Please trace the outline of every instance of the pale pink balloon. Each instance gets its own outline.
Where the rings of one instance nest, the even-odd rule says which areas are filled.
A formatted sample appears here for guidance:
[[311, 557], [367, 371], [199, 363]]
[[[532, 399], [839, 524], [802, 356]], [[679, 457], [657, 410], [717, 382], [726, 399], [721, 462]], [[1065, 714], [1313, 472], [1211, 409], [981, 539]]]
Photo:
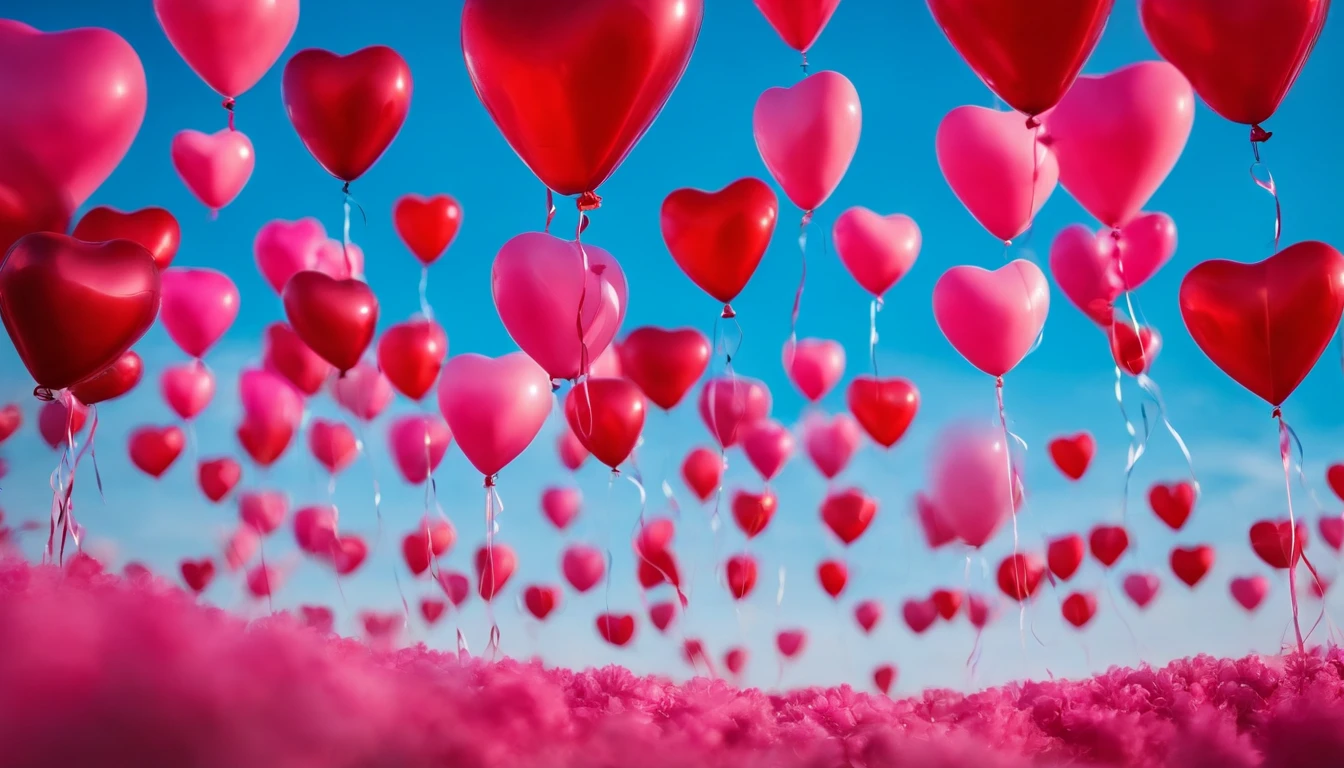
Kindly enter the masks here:
[[230, 277], [218, 271], [202, 268], [172, 267], [161, 273], [161, 303], [159, 317], [170, 337], [184, 352], [193, 357], [202, 357], [234, 323], [240, 308], [239, 291]]
[[830, 392], [843, 375], [846, 357], [843, 346], [832, 340], [806, 338], [795, 343], [786, 341], [782, 353], [783, 366], [797, 389], [811, 402], [817, 402]]
[[1134, 573], [1126, 576], [1122, 584], [1124, 590], [1128, 597], [1141, 609], [1146, 608], [1157, 595], [1159, 591], [1161, 582], [1156, 575], [1149, 573]]
[[299, 16], [299, 0], [154, 0], [155, 13], [170, 42], [195, 73], [220, 95], [231, 98], [237, 97], [255, 85], [283, 52], [295, 32]]
[[1027, 127], [1025, 118], [1017, 112], [1007, 112], [972, 106], [963, 106], [950, 111], [940, 124], [935, 143], [939, 166], [953, 192], [978, 222], [998, 240], [1009, 241], [1023, 233], [1056, 188], [1060, 171], [1055, 156], [1037, 137], [1037, 130]]
[[[1118, 242], [1120, 256], [1118, 260], [1123, 284], [1130, 290], [1138, 289], [1160, 270], [1175, 255], [1178, 240], [1175, 221], [1165, 213], [1144, 213], [1133, 219], [1121, 229]], [[1111, 238], [1113, 244], [1118, 241]]]
[[0, 121], [0, 148], [21, 148], [37, 175], [62, 193], [72, 207], [78, 207], [110, 176], [132, 144], [144, 119], [146, 104], [146, 81], [143, 66], [134, 49], [116, 33], [100, 28], [83, 28], [46, 34], [18, 21], [0, 19], [0, 104], [4, 105], [4, 119]]
[[1082, 225], [1072, 225], [1060, 231], [1056, 236], [1050, 250], [1049, 266], [1057, 284], [1068, 299], [1093, 322], [1108, 328], [1114, 318], [1114, 301], [1124, 291], [1114, 260], [1113, 241], [1109, 233], [1099, 235]]
[[972, 547], [979, 548], [989, 541], [1014, 512], [1015, 476], [1009, 472], [1007, 449], [1000, 430], [989, 425], [955, 424], [946, 429], [937, 441], [930, 466], [929, 487], [934, 506], [944, 523], [963, 541]]
[[1149, 61], [1130, 65], [1107, 75], [1079, 77], [1063, 100], [1044, 118], [1051, 148], [1058, 158], [1061, 183], [1087, 211], [1108, 228], [1123, 227], [1135, 218], [1170, 173], [1184, 149], [1194, 124], [1195, 106], [1193, 90], [1184, 76], [1170, 63]]
[[564, 466], [572, 472], [577, 470], [589, 456], [589, 452], [569, 426], [566, 421], [561, 427], [561, 433], [557, 439], [557, 452]]
[[828, 418], [819, 414], [810, 415], [804, 422], [804, 446], [811, 460], [824, 477], [832, 480], [846, 468], [862, 441], [863, 431], [857, 422], [847, 413], [839, 413]]
[[566, 579], [578, 593], [586, 592], [600, 582], [605, 572], [606, 559], [602, 551], [589, 545], [575, 544], [567, 548], [562, 556], [561, 569]]
[[239, 195], [253, 173], [255, 162], [255, 155], [252, 143], [243, 132], [226, 128], [211, 135], [193, 130], [183, 130], [174, 136], [171, 146], [171, 156], [174, 167], [189, 190], [209, 209], [217, 211], [225, 207]]
[[317, 247], [313, 268], [314, 271], [322, 272], [335, 279], [340, 280], [363, 277], [365, 261], [363, 250], [352, 242], [347, 248], [341, 240], [327, 239]]
[[829, 198], [847, 171], [858, 147], [862, 124], [862, 113], [859, 97], [853, 85], [845, 76], [833, 71], [822, 71], [810, 75], [794, 86], [769, 88], [757, 100], [753, 116], [753, 130], [758, 150], [768, 170], [792, 202], [803, 211], [813, 211]]
[[615, 345], [610, 345], [597, 358], [590, 361], [589, 378], [622, 378], [622, 372], [619, 355]]
[[448, 359], [441, 373], [438, 390], [439, 404], [451, 431], [465, 455], [475, 468], [485, 476], [492, 477], [515, 459], [534, 440], [550, 413], [552, 400], [550, 380], [545, 371], [524, 353], [515, 352], [496, 359], [476, 354], [459, 355]]
[[974, 266], [959, 266], [948, 269], [934, 287], [934, 313], [937, 324], [954, 348], [976, 367], [992, 376], [1002, 376], [1015, 367], [1031, 349], [1043, 328], [1049, 310], [1049, 289], [1045, 276], [1035, 264], [1024, 260], [1015, 260], [993, 272]]
[[740, 440], [743, 451], [752, 465], [767, 483], [775, 477], [791, 457], [795, 447], [794, 437], [788, 429], [773, 419], [762, 419], [744, 430]]
[[[620, 328], [627, 308], [627, 281], [618, 263], [607, 251], [585, 243], [582, 254], [576, 242], [533, 231], [514, 237], [499, 250], [492, 268], [492, 293], [500, 317], [513, 340], [554, 379], [575, 379], [581, 372], [585, 346], [589, 365], [605, 351]], [[578, 328], [581, 303], [583, 336], [580, 341]]]
[[702, 387], [698, 404], [699, 413], [711, 436], [724, 448], [731, 447], [739, 441], [749, 427], [770, 416], [772, 398], [768, 389], [762, 382], [742, 376], [712, 378]]
[[250, 525], [240, 525], [228, 538], [223, 547], [224, 559], [230, 570], [237, 571], [246, 565], [256, 554], [261, 544], [260, 536]]
[[348, 371], [342, 376], [333, 379], [331, 383], [332, 395], [339, 406], [358, 419], [367, 422], [371, 421], [379, 416], [393, 400], [395, 393], [386, 377], [373, 364], [362, 360], [356, 367]]
[[246, 421], [270, 428], [280, 428], [297, 429], [303, 413], [303, 401], [295, 388], [280, 375], [261, 369], [246, 369], [239, 376], [239, 392]]
[[423, 415], [410, 415], [399, 418], [389, 426], [387, 436], [389, 450], [402, 475], [407, 482], [414, 484], [424, 483], [440, 463], [452, 439], [452, 435], [447, 424], [439, 416]]
[[551, 487], [544, 490], [541, 499], [541, 507], [544, 514], [558, 530], [565, 530], [580, 513], [582, 497], [578, 488], [566, 487]]
[[297, 272], [317, 269], [318, 252], [328, 242], [325, 227], [315, 218], [304, 218], [296, 221], [272, 220], [259, 230], [253, 245], [254, 257], [260, 272], [277, 294], [281, 293], [286, 283]]
[[211, 371], [198, 361], [194, 360], [186, 363], [166, 367], [160, 377], [160, 392], [165, 401], [181, 419], [190, 420], [203, 411], [212, 400], [215, 392], [215, 380]]
[[289, 500], [285, 493], [278, 491], [250, 491], [240, 495], [238, 501], [240, 520], [262, 536], [271, 534], [282, 525], [288, 512]]
[[866, 208], [855, 207], [847, 210], [836, 219], [832, 232], [834, 244], [842, 262], [861, 287], [879, 299], [910, 270], [918, 257], [922, 244], [922, 235], [914, 219], [902, 214], [880, 215]]

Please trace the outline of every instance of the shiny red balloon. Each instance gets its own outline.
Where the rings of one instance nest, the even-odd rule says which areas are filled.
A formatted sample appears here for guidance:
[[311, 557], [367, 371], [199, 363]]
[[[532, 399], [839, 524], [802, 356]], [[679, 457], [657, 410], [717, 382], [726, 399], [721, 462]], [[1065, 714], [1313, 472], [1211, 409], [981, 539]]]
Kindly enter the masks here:
[[876, 501], [856, 489], [849, 489], [828, 495], [822, 504], [821, 513], [822, 520], [842, 542], [847, 546], [855, 541], [865, 532], [875, 516], [877, 509]]
[[704, 0], [518, 0], [465, 0], [461, 24], [461, 44], [468, 72], [479, 98], [508, 143], [547, 187], [564, 196], [596, 191], [622, 161], [648, 129], [684, 72], [701, 27]]
[[1249, 530], [1249, 538], [1252, 549], [1269, 566], [1276, 569], [1288, 569], [1291, 562], [1294, 566], [1301, 558], [1309, 540], [1308, 527], [1300, 520], [1295, 527], [1287, 520], [1275, 521], [1264, 520], [1254, 523]]
[[1182, 314], [1191, 336], [1212, 362], [1241, 385], [1277, 408], [1293, 393], [1329, 345], [1344, 313], [1344, 255], [1325, 243], [1310, 241], [1296, 244], [1259, 263], [1245, 264], [1223, 260], [1206, 261], [1193, 268], [1182, 282], [1179, 297]]
[[763, 532], [771, 521], [778, 507], [778, 500], [774, 493], [768, 489], [758, 495], [738, 490], [732, 498], [731, 509], [734, 519], [747, 539], [751, 539]]
[[526, 588], [524, 592], [524, 605], [533, 616], [540, 621], [544, 621], [560, 602], [561, 592], [557, 587], [542, 585], [533, 585]]
[[689, 328], [669, 330], [645, 326], [632, 331], [617, 347], [622, 374], [635, 383], [649, 400], [662, 409], [669, 410], [679, 404], [689, 390], [708, 368], [711, 350], [709, 342], [700, 331]]
[[757, 178], [743, 178], [716, 192], [705, 192], [694, 189], [679, 189], [669, 194], [664, 201], [661, 213], [661, 224], [664, 241], [677, 264], [695, 284], [716, 300], [725, 304], [724, 317], [733, 317], [733, 312], [727, 305], [737, 297], [756, 270], [770, 243], [778, 218], [778, 198], [769, 185]]
[[720, 453], [700, 446], [689, 452], [682, 463], [682, 474], [684, 482], [701, 502], [707, 501], [718, 490], [724, 466], [724, 460]]
[[276, 423], [270, 424], [248, 420], [239, 425], [235, 434], [244, 451], [260, 466], [267, 467], [273, 464], [287, 449], [293, 437], [294, 429], [290, 424]]
[[72, 235], [77, 240], [94, 243], [118, 239], [130, 240], [144, 247], [151, 255], [160, 271], [168, 268], [176, 255], [181, 241], [180, 227], [173, 214], [163, 208], [151, 207], [129, 212], [123, 212], [107, 206], [101, 206], [88, 210], [75, 226]]
[[287, 283], [282, 294], [285, 310], [291, 326], [303, 343], [320, 357], [343, 373], [356, 366], [373, 338], [378, 316], [378, 301], [371, 288], [365, 283], [356, 279], [337, 280], [315, 270], [296, 273]]
[[645, 420], [645, 400], [638, 387], [628, 379], [606, 378], [589, 378], [571, 389], [565, 400], [565, 416], [572, 431], [593, 456], [608, 467], [615, 469], [630, 456], [640, 436]]
[[242, 478], [242, 467], [236, 460], [227, 457], [219, 458], [200, 461], [198, 467], [198, 483], [203, 493], [210, 501], [218, 503], [228, 495]]
[[82, 404], [92, 405], [121, 397], [131, 391], [139, 382], [143, 375], [143, 361], [135, 351], [129, 350], [124, 353], [110, 366], [102, 372], [71, 387], [70, 391]]
[[441, 326], [433, 320], [421, 318], [392, 326], [385, 331], [379, 341], [377, 351], [378, 366], [386, 378], [397, 391], [414, 401], [420, 401], [435, 383], [448, 352], [448, 340]]
[[816, 41], [839, 5], [840, 0], [755, 0], [755, 4], [786, 44], [802, 53], [806, 53]]
[[332, 366], [309, 348], [288, 324], [278, 321], [267, 327], [264, 338], [263, 351], [263, 364], [265, 369], [280, 374], [304, 395], [312, 396], [319, 391], [333, 370]]
[[159, 273], [148, 251], [126, 239], [91, 245], [57, 233], [34, 233], [18, 240], [0, 265], [0, 317], [20, 357], [38, 385], [54, 391], [65, 389], [107, 369], [149, 329], [158, 313], [160, 294]]
[[397, 52], [385, 46], [372, 46], [344, 56], [319, 49], [306, 49], [294, 55], [285, 66], [282, 83], [282, 97], [289, 117], [304, 145], [324, 169], [337, 178], [348, 183], [362, 176], [381, 156], [401, 129], [409, 109], [412, 92], [412, 80], [409, 67]]
[[38, 421], [38, 430], [44, 441], [52, 448], [58, 448], [68, 443], [71, 436], [78, 435], [85, 425], [88, 415], [88, 408], [77, 400], [72, 403], [72, 407], [68, 408], [61, 398], [44, 404], [39, 412]]
[[989, 88], [1011, 107], [1027, 115], [1036, 116], [1057, 105], [1073, 83], [1098, 42], [1116, 0], [927, 0], [933, 16], [954, 47]]
[[398, 199], [394, 207], [393, 216], [397, 233], [408, 248], [426, 267], [441, 257], [456, 237], [462, 222], [462, 209], [455, 199], [447, 195], [438, 195], [427, 198], [411, 194], [407, 194]]
[[182, 430], [175, 425], [162, 428], [152, 427], [142, 427], [131, 434], [128, 444], [128, 451], [133, 464], [142, 471], [154, 478], [160, 478], [176, 460], [185, 446], [185, 436]]
[[1018, 553], [1004, 559], [997, 570], [997, 582], [1002, 592], [1009, 597], [1020, 602], [1024, 601], [1036, 591], [1045, 573], [1045, 567], [1036, 556], [1028, 553]]
[[847, 392], [848, 407], [855, 419], [875, 442], [885, 448], [893, 447], [903, 436], [916, 416], [920, 401], [918, 389], [909, 380], [897, 377], [881, 378], [861, 374], [850, 383]]
[[1140, 326], [1136, 334], [1132, 324], [1118, 318], [1112, 325], [1109, 336], [1112, 354], [1117, 366], [1134, 377], [1146, 373], [1161, 350], [1162, 338], [1156, 329], [1148, 326]]

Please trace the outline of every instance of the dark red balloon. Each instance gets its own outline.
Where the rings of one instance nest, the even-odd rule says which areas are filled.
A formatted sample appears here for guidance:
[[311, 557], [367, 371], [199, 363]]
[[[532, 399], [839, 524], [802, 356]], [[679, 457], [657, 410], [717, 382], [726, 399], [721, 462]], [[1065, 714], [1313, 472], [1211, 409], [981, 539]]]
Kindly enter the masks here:
[[635, 621], [634, 616], [627, 614], [619, 614], [605, 613], [598, 616], [595, 623], [599, 634], [609, 644], [619, 647], [624, 646], [630, 642], [635, 632]]
[[1108, 336], [1113, 357], [1117, 366], [1133, 377], [1146, 373], [1161, 350], [1162, 338], [1156, 329], [1148, 326], [1140, 326], [1136, 334], [1132, 323], [1118, 318], [1113, 322]]
[[1175, 547], [1170, 556], [1170, 563], [1173, 571], [1178, 578], [1192, 588], [1198, 584], [1213, 566], [1215, 555], [1214, 549], [1206, 544], [1193, 547]]
[[846, 587], [848, 578], [848, 570], [844, 562], [836, 560], [826, 560], [818, 565], [818, 580], [824, 591], [833, 599], [837, 599]]
[[1249, 539], [1252, 548], [1261, 559], [1272, 568], [1281, 569], [1289, 569], [1290, 562], [1295, 565], [1299, 561], [1308, 542], [1308, 527], [1300, 520], [1295, 527], [1287, 520], [1275, 521], [1263, 520], [1255, 523], [1249, 528]]
[[72, 236], [78, 240], [95, 243], [118, 239], [130, 240], [144, 247], [151, 255], [160, 270], [167, 269], [177, 254], [181, 238], [180, 226], [174, 216], [164, 208], [152, 207], [129, 212], [123, 212], [107, 206], [101, 206], [88, 210], [75, 226]]
[[736, 601], [744, 599], [754, 590], [758, 576], [758, 566], [756, 561], [750, 554], [741, 554], [730, 557], [724, 564], [725, 581], [730, 593]]
[[267, 467], [273, 464], [287, 449], [292, 439], [294, 432], [293, 428], [286, 424], [265, 424], [254, 421], [244, 421], [235, 432], [240, 444], [258, 466]]
[[918, 389], [909, 380], [897, 377], [882, 378], [866, 375], [855, 377], [848, 387], [847, 396], [848, 407], [855, 419], [875, 442], [885, 448], [890, 448], [898, 442], [908, 429], [918, 411], [920, 400]]
[[827, 496], [822, 505], [821, 512], [822, 520], [842, 542], [847, 546], [855, 541], [865, 532], [875, 516], [877, 509], [876, 501], [856, 489], [847, 489]]
[[1104, 566], [1109, 568], [1116, 562], [1128, 547], [1129, 539], [1126, 529], [1121, 526], [1099, 525], [1092, 529], [1089, 536], [1089, 543], [1093, 556]]
[[1180, 530], [1191, 514], [1197, 498], [1196, 490], [1191, 483], [1183, 481], [1173, 484], [1154, 483], [1149, 492], [1149, 503], [1156, 516], [1174, 530]]
[[[737, 297], [756, 270], [770, 243], [778, 218], [778, 198], [768, 184], [756, 178], [743, 178], [715, 193], [692, 189], [680, 189], [670, 193], [664, 201], [661, 213], [661, 224], [664, 241], [676, 262], [692, 281], [714, 299], [727, 305]], [[732, 317], [732, 311], [725, 306], [725, 316]]]
[[357, 365], [371, 341], [375, 332], [378, 314], [378, 301], [371, 288], [364, 282], [353, 279], [337, 280], [317, 271], [303, 271], [294, 275], [287, 283], [282, 294], [285, 310], [291, 326], [303, 343], [320, 357], [343, 373]]
[[747, 539], [751, 539], [763, 532], [771, 521], [778, 507], [778, 499], [772, 491], [767, 489], [758, 495], [739, 490], [734, 494], [731, 504], [732, 516]]
[[137, 468], [154, 478], [160, 478], [180, 455], [185, 445], [185, 435], [179, 427], [175, 426], [161, 427], [143, 427], [133, 432], [129, 438], [128, 447], [130, 458]]
[[63, 233], [67, 230], [76, 205], [59, 184], [51, 183], [30, 153], [32, 149], [19, 146], [0, 147], [0, 260], [15, 242], [24, 236], [38, 232], [56, 232]]
[[645, 326], [632, 331], [617, 347], [622, 375], [634, 382], [648, 399], [662, 409], [669, 410], [679, 404], [689, 390], [704, 373], [709, 364], [711, 350], [709, 342], [700, 331], [688, 328], [669, 330]]
[[385, 331], [379, 341], [377, 351], [378, 366], [386, 378], [397, 391], [414, 401], [420, 401], [434, 384], [437, 379], [448, 351], [448, 340], [441, 326], [433, 320], [421, 318], [392, 326]]
[[198, 594], [202, 592], [209, 586], [215, 574], [215, 567], [213, 561], [207, 557], [196, 561], [183, 559], [180, 564], [180, 570], [184, 583], [194, 592]]
[[1073, 626], [1080, 629], [1089, 623], [1097, 611], [1097, 599], [1091, 592], [1075, 592], [1066, 597], [1061, 604], [1061, 612], [1064, 618]]
[[506, 544], [494, 543], [492, 547], [480, 547], [475, 554], [474, 562], [478, 583], [478, 593], [487, 602], [491, 601], [502, 591], [517, 568], [517, 557], [513, 549]]
[[704, 0], [542, 0], [465, 0], [461, 25], [461, 42], [467, 69], [477, 94], [508, 143], [545, 185], [563, 196], [596, 191], [633, 148], [655, 119], [685, 70], [701, 27]]
[[954, 47], [985, 84], [1010, 106], [1026, 115], [1037, 116], [1058, 104], [1073, 83], [1099, 40], [1115, 0], [927, 0], [933, 16]]
[[1026, 553], [1018, 553], [1004, 559], [999, 566], [997, 574], [997, 582], [1002, 592], [1009, 597], [1020, 602], [1024, 601], [1036, 591], [1045, 573], [1045, 567], [1036, 556]]
[[638, 387], [628, 379], [606, 378], [589, 378], [572, 388], [565, 399], [565, 416], [572, 431], [588, 451], [605, 465], [614, 469], [627, 459], [636, 446], [645, 421], [645, 400]]
[[682, 464], [682, 476], [686, 484], [701, 502], [707, 501], [718, 490], [723, 470], [724, 460], [720, 453], [707, 448], [700, 447], [689, 452]]
[[282, 97], [289, 117], [304, 145], [324, 169], [337, 178], [348, 183], [362, 176], [381, 156], [401, 129], [409, 109], [412, 92], [412, 79], [409, 67], [397, 52], [385, 46], [372, 46], [344, 56], [319, 49], [305, 49], [294, 55], [284, 67]]
[[1086, 545], [1082, 537], [1077, 534], [1069, 534], [1064, 536], [1050, 540], [1047, 547], [1047, 561], [1050, 571], [1056, 578], [1066, 581], [1076, 573], [1082, 562], [1086, 552]]
[[13, 245], [0, 268], [0, 317], [24, 365], [39, 385], [54, 391], [65, 389], [107, 369], [149, 329], [158, 313], [160, 294], [159, 272], [147, 250], [125, 239], [90, 245], [58, 233], [37, 233], [25, 236]]
[[333, 371], [333, 366], [309, 348], [288, 324], [277, 321], [266, 328], [263, 346], [263, 364], [266, 369], [281, 375], [305, 395], [311, 396], [317, 393]]
[[931, 594], [930, 599], [934, 604], [940, 617], [947, 621], [951, 621], [960, 610], [964, 597], [962, 591], [943, 588], [934, 590]]
[[399, 198], [394, 207], [393, 215], [395, 227], [401, 239], [416, 258], [427, 267], [440, 258], [456, 237], [462, 222], [462, 209], [455, 199], [447, 195], [438, 195], [427, 198], [418, 195], [408, 194]]
[[70, 391], [82, 404], [92, 405], [121, 397], [133, 389], [143, 377], [143, 361], [135, 351], [129, 350], [124, 353], [109, 367], [100, 373], [71, 387]]
[[799, 52], [806, 53], [815, 42], [829, 21], [841, 0], [755, 0], [755, 4], [786, 44]]
[[539, 620], [544, 621], [559, 603], [561, 594], [559, 589], [553, 586], [533, 585], [526, 588], [524, 592], [524, 604], [530, 613]]
[[206, 460], [201, 460], [198, 466], [198, 483], [205, 496], [211, 501], [217, 503], [224, 499], [233, 489], [242, 478], [242, 466], [234, 459], [226, 457]]
[[1242, 386], [1277, 407], [1291, 395], [1330, 344], [1344, 312], [1344, 255], [1325, 243], [1310, 241], [1296, 244], [1257, 264], [1245, 264], [1223, 260], [1206, 261], [1193, 268], [1183, 280], [1179, 295], [1182, 316], [1193, 339], [1214, 364]]

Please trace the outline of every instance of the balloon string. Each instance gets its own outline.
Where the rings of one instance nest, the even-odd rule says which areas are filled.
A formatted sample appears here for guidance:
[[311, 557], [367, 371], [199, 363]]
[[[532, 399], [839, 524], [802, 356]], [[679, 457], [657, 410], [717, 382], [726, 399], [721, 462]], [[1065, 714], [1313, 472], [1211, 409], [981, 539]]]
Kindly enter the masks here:
[[[1013, 535], [1013, 559], [1015, 571], [1023, 567], [1019, 560], [1020, 542], [1017, 516], [1016, 487], [1012, 464], [1010, 444], [1003, 394], [1003, 380], [1001, 375], [995, 378], [997, 407], [1001, 426], [1005, 461], [1008, 496], [1012, 513]], [[1019, 629], [1023, 645], [1025, 648], [1025, 637], [1023, 633], [1025, 617], [1025, 601], [1019, 601], [1020, 605]], [[1017, 580], [1017, 591], [1020, 592], [1025, 581], [1025, 573], [1020, 571], [1016, 574]]]
[[351, 211], [352, 205], [358, 209], [365, 224], [367, 225], [367, 215], [362, 207], [353, 197], [349, 188], [351, 182], [345, 182], [342, 188], [343, 198], [343, 234], [342, 239], [343, 255], [350, 278], [357, 279], [363, 279], [362, 273], [356, 273], [355, 266], [350, 254], [352, 244], [351, 235]]
[[[581, 238], [589, 223], [588, 211], [598, 209], [601, 204], [601, 198], [592, 192], [586, 192], [577, 199], [578, 217], [575, 232], [575, 242], [581, 258], [581, 289], [576, 316], [576, 332], [580, 347], [580, 368], [577, 377], [586, 379], [589, 373], [590, 360], [583, 319], [588, 290], [588, 279], [591, 269], [589, 258]], [[593, 416], [590, 393], [586, 393], [590, 423]]]
[[1280, 408], [1275, 406], [1272, 416], [1277, 420], [1279, 429], [1279, 449], [1283, 471], [1290, 528], [1290, 547], [1288, 568], [1289, 572], [1290, 600], [1294, 627], [1299, 655], [1304, 654], [1304, 641], [1300, 625], [1297, 589], [1296, 568], [1300, 553], [1298, 548], [1295, 515], [1292, 503], [1291, 484], [1291, 446], [1293, 438], [1287, 425], [1282, 416]]
[[[1033, 136], [1031, 144], [1032, 162], [1032, 173], [1027, 228], [1022, 237], [1023, 241], [1029, 241], [1034, 232], [1036, 209], [1036, 201], [1037, 187], [1040, 171], [1040, 137], [1042, 125], [1036, 117], [1029, 117], [1026, 123], [1027, 128], [1032, 131]], [[1005, 246], [1010, 248], [1012, 240], [1005, 241]], [[1005, 248], [1005, 261], [1007, 257], [1007, 248]]]
[[1169, 419], [1165, 403], [1157, 383], [1145, 374], [1140, 374], [1136, 379], [1141, 388], [1157, 407], [1159, 417], [1163, 425], [1176, 443], [1186, 462], [1192, 485], [1198, 498], [1202, 490], [1200, 483], [1194, 467], [1191, 453], [1186, 443]]
[[802, 55], [801, 64], [802, 73], [805, 80], [808, 75], [809, 67], [807, 52], [803, 50]]
[[544, 232], [548, 234], [557, 210], [554, 201], [553, 191], [548, 187], [546, 189], [546, 203], [547, 211], [545, 223]]
[[[106, 499], [97, 460], [96, 453], [95, 437], [99, 423], [99, 416], [96, 404], [92, 409], [92, 417], [89, 436], [84, 448], [89, 453], [94, 471], [96, 484], [102, 503], [106, 507]], [[188, 422], [189, 435], [193, 434], [192, 422]], [[78, 467], [79, 459], [84, 454], [81, 449], [80, 456], [76, 458], [75, 466]]]
[[[1303, 469], [1304, 457], [1304, 451], [1300, 440], [1294, 429], [1289, 425], [1281, 420], [1281, 427], [1285, 431], [1292, 448], [1293, 464], [1301, 486], [1309, 495], [1319, 514], [1324, 513], [1324, 509], [1314, 491], [1307, 483]], [[1308, 638], [1323, 617], [1329, 621], [1329, 617], [1325, 607], [1325, 583], [1303, 550], [1299, 554], [1321, 592], [1322, 611], [1312, 629], [1307, 633]], [[1284, 437], [1281, 432], [1281, 442]], [[1294, 536], [1297, 531], [1294, 526]]]
[[808, 228], [813, 216], [813, 211], [804, 211], [800, 224], [798, 242], [801, 258], [801, 268], [800, 279], [796, 290], [791, 314], [790, 339], [791, 344], [796, 343], [797, 337], [796, 331], [807, 274], [807, 256]]
[[878, 369], [876, 352], [876, 348], [879, 340], [879, 336], [876, 323], [877, 315], [883, 308], [883, 301], [881, 297], [875, 297], [870, 304], [870, 331], [869, 336], [870, 358], [871, 365], [874, 377], [878, 376]]
[[226, 97], [222, 103], [222, 107], [228, 112], [228, 131], [236, 131], [234, 110], [235, 106], [235, 99], [231, 97]]
[[427, 295], [428, 287], [429, 267], [426, 265], [422, 267], [418, 288], [421, 314], [427, 319], [433, 320], [433, 311], [428, 301]]
[[[490, 629], [487, 647], [491, 660], [496, 659], [500, 646], [500, 632], [493, 609], [493, 603], [497, 590], [494, 548], [494, 538], [497, 531], [495, 477], [487, 476], [484, 481], [485, 492], [486, 564], [488, 571], [489, 597], [485, 602]], [[483, 582], [487, 579], [483, 573], [478, 576]], [[502, 504], [499, 504], [499, 513], [503, 511]]]
[[1282, 209], [1281, 202], [1273, 176], [1267, 164], [1262, 162], [1260, 151], [1260, 145], [1270, 139], [1273, 134], [1265, 130], [1257, 124], [1251, 127], [1250, 140], [1254, 158], [1254, 162], [1250, 168], [1250, 174], [1255, 184], [1273, 197], [1275, 206], [1274, 245], [1274, 252], [1278, 253], [1282, 232]]

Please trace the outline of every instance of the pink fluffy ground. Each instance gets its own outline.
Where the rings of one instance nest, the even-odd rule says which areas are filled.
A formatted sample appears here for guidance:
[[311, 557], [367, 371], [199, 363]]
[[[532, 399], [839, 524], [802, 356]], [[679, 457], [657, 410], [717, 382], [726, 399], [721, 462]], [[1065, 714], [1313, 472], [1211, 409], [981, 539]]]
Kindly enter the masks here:
[[840, 688], [801, 690], [775, 696], [701, 678], [682, 685], [613, 667], [579, 673], [511, 662], [458, 664], [457, 656], [416, 648], [381, 655], [354, 641], [320, 636], [284, 616], [249, 625], [225, 612], [199, 607], [184, 593], [167, 585], [102, 576], [69, 576], [11, 561], [0, 565], [0, 766], [65, 768], [418, 768], [422, 766], [572, 768], [821, 768], [899, 766], [923, 768], [1102, 765], [1196, 768], [1336, 768], [1344, 763], [1344, 654], [1333, 650], [1307, 660], [1194, 658], [1159, 669], [1115, 669], [1088, 681], [1015, 684], [967, 696], [941, 690], [897, 701]]

